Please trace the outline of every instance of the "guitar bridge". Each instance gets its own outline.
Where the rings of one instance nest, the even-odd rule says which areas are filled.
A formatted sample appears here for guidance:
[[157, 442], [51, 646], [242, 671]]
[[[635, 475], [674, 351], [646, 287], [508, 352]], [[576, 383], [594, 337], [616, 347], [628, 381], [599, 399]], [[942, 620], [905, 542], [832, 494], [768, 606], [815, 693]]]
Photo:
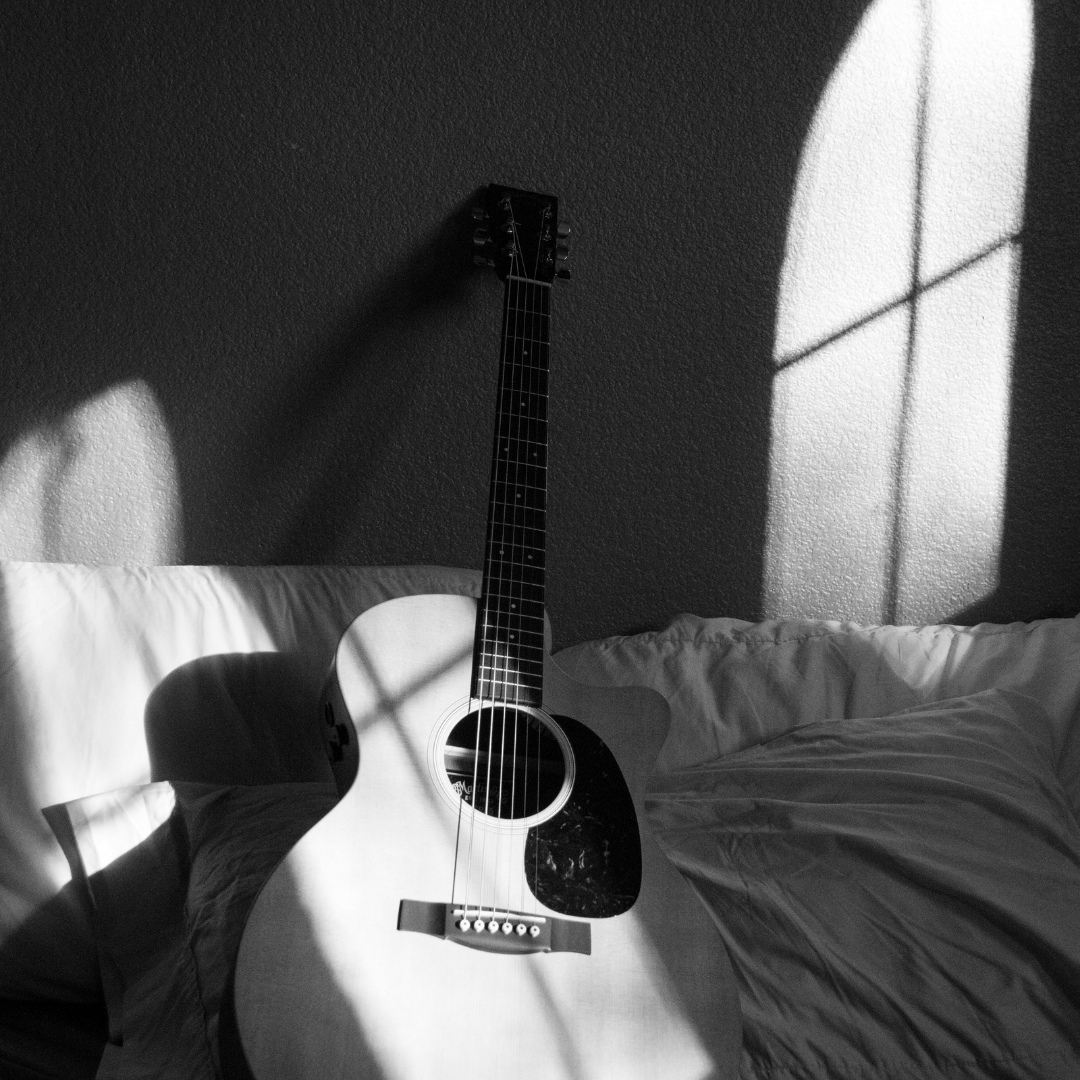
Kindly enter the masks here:
[[399, 904], [398, 930], [424, 933], [483, 951], [511, 954], [525, 954], [541, 952], [575, 952], [587, 955], [591, 953], [591, 925], [585, 922], [513, 911], [404, 899]]

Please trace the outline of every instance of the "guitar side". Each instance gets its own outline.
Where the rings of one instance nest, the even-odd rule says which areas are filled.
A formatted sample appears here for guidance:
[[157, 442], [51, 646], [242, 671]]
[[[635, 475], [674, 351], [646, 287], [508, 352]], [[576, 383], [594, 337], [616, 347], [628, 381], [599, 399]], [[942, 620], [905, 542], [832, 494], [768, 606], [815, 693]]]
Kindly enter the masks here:
[[[477, 602], [461, 596], [413, 596], [385, 602], [356, 619], [338, 650], [335, 679], [360, 739], [360, 775], [339, 804], [298, 842], [262, 890], [245, 927], [235, 974], [235, 1014], [248, 1063], [257, 1080], [291, 1077], [425, 1080], [459, 1070], [478, 1078], [605, 1080], [660, 1077], [690, 1080], [734, 1076], [741, 1038], [737, 997], [726, 951], [707, 913], [643, 826], [642, 787], [667, 732], [667, 703], [649, 690], [590, 688], [572, 682], [548, 656], [544, 673], [544, 711], [580, 720], [603, 740], [617, 762], [635, 805], [641, 835], [642, 879], [638, 901], [624, 914], [591, 922], [591, 954], [570, 952], [499, 955], [396, 927], [400, 900], [448, 901], [452, 890], [460, 818], [432, 781], [432, 730], [469, 692]], [[494, 877], [511, 877], [524, 851], [524, 829], [513, 836], [498, 835], [484, 864]], [[559, 915], [528, 895], [529, 909], [542, 917]]]

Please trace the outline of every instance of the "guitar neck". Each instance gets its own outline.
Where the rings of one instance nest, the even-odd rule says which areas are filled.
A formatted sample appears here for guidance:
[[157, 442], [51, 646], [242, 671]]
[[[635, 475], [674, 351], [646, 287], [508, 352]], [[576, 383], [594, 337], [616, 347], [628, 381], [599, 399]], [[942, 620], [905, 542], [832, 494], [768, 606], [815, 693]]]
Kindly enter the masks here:
[[544, 616], [548, 371], [550, 283], [509, 275], [505, 284], [502, 344], [482, 590], [478, 612], [471, 692], [476, 698], [540, 706], [544, 651]]

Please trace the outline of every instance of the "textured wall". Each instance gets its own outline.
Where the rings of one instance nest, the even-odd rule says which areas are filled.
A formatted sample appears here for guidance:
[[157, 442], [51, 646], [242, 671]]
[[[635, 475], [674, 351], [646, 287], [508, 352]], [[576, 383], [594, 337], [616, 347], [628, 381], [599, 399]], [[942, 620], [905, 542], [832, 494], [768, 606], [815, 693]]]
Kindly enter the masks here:
[[[778, 284], [802, 146], [826, 83], [867, 6], [864, 2], [508, 3], [479, 0], [453, 5], [245, 0], [211, 6], [179, 3], [89, 5], [14, 1], [5, 8], [0, 65], [2, 281], [0, 285], [0, 554], [25, 557], [239, 563], [480, 563], [497, 346], [500, 286], [463, 263], [453, 246], [461, 206], [490, 180], [557, 193], [576, 230], [570, 282], [555, 296], [551, 443], [549, 600], [558, 644], [660, 623], [679, 610], [753, 618], [761, 613], [769, 479], [771, 385]], [[1018, 321], [1001, 585], [980, 612], [989, 618], [1023, 617], [1080, 597], [1074, 548], [1080, 512], [1073, 465], [1080, 449], [1077, 275], [1077, 28], [1071, 6], [1037, 6], [1028, 218]]]

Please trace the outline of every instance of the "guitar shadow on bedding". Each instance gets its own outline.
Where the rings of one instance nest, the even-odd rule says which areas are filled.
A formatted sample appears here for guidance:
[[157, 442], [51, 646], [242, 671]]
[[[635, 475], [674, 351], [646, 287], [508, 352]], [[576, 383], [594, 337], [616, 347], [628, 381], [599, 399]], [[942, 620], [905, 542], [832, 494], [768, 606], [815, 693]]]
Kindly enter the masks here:
[[[178, 786], [178, 812], [182, 812], [191, 846], [187, 863], [188, 933], [197, 965], [207, 1033], [225, 1080], [256, 1080], [243, 1049], [236, 1018], [234, 988], [236, 962], [248, 917], [260, 891], [301, 836], [331, 809], [356, 774], [336, 776], [318, 708], [324, 673], [298, 657], [283, 653], [213, 654], [180, 666], [163, 679], [147, 701], [145, 727], [153, 780], [209, 785], [201, 799], [193, 800]], [[384, 1075], [371, 1053], [367, 1039], [344, 996], [333, 992], [334, 974], [326, 967], [323, 1000], [326, 1022], [349, 1047], [352, 1063], [361, 1077], [382, 1080]], [[301, 901], [286, 872], [281, 876], [294, 902], [288, 906], [296, 929], [310, 938], [312, 962], [323, 963]], [[304, 1041], [311, 1033], [297, 1032], [298, 1067]]]

